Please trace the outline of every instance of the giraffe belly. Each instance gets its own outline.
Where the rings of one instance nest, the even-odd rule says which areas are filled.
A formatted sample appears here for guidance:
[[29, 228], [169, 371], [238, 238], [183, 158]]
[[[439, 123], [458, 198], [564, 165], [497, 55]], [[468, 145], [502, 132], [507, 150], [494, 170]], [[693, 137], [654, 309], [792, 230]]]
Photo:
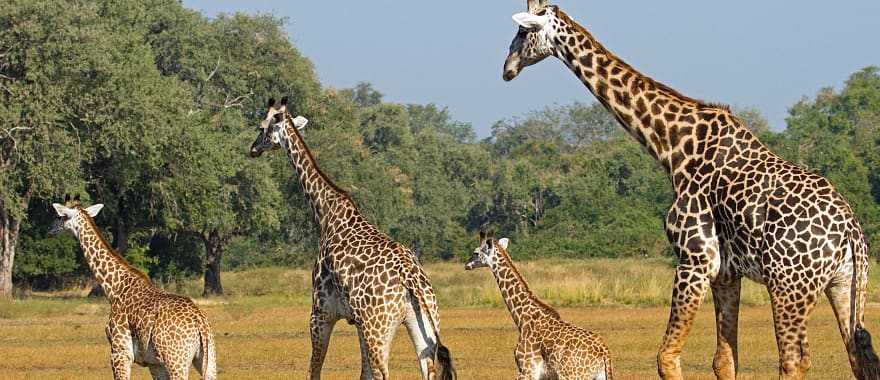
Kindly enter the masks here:
[[351, 324], [355, 322], [355, 317], [349, 302], [345, 299], [337, 292], [333, 292], [330, 296], [324, 299], [321, 306], [323, 310], [340, 319], [346, 319]]

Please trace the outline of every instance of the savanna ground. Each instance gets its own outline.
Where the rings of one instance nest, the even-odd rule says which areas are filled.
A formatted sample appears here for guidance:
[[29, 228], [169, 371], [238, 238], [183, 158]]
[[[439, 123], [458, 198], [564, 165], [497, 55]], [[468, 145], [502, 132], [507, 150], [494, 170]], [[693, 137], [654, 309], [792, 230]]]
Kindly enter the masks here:
[[[521, 264], [522, 272], [539, 295], [558, 308], [564, 319], [601, 333], [612, 348], [617, 379], [656, 378], [654, 357], [665, 327], [672, 263], [661, 259], [596, 260], [572, 261], [544, 260]], [[208, 314], [215, 328], [221, 378], [285, 379], [306, 377], [310, 350], [308, 331], [309, 295], [309, 271], [299, 269], [269, 268], [224, 274], [228, 297], [197, 301]], [[86, 379], [109, 378], [108, 346], [104, 337], [104, 325], [109, 307], [105, 300], [80, 298], [81, 292], [72, 291], [65, 294], [34, 294], [12, 301], [0, 301], [0, 379], [40, 378]], [[452, 350], [461, 379], [511, 379], [516, 368], [511, 354], [518, 335], [488, 270], [466, 273], [458, 263], [443, 263], [426, 265], [441, 300], [442, 340]], [[775, 378], [777, 358], [767, 295], [761, 286], [744, 281], [740, 331], [740, 368], [743, 379]], [[813, 379], [851, 379], [847, 361], [832, 312], [824, 298], [813, 314], [809, 327], [813, 367], [810, 374]], [[690, 379], [710, 379], [715, 336], [710, 296], [701, 310], [683, 355], [684, 374]], [[336, 328], [324, 371], [325, 379], [357, 379], [361, 365], [355, 329], [341, 321]], [[413, 352], [405, 329], [400, 330], [394, 343], [390, 365], [394, 378], [418, 379]], [[871, 298], [866, 320], [869, 330], [880, 336], [878, 283], [880, 276], [872, 275]], [[191, 295], [198, 294], [199, 281], [165, 285], [170, 290]], [[135, 378], [148, 378], [147, 369], [136, 367]]]

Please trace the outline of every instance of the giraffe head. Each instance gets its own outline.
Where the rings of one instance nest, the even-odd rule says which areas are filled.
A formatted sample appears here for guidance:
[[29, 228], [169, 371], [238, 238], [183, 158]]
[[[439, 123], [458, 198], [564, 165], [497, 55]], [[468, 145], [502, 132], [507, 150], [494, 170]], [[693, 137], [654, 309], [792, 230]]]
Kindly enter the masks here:
[[549, 5], [547, 0], [527, 0], [528, 11], [515, 14], [511, 17], [520, 26], [510, 45], [509, 52], [504, 65], [503, 74], [503, 80], [509, 81], [515, 78], [523, 68], [535, 64], [552, 55], [556, 55], [556, 48], [552, 41], [554, 25], [560, 25], [556, 17], [558, 7]]
[[506, 250], [510, 239], [503, 238], [495, 240], [491, 233], [488, 234], [481, 231], [480, 234], [480, 245], [474, 249], [472, 256], [465, 266], [465, 270], [470, 270], [483, 267], [488, 267], [492, 266], [500, 260], [502, 254], [499, 250]]
[[83, 226], [88, 218], [92, 218], [98, 215], [104, 205], [98, 204], [86, 207], [80, 204], [78, 196], [72, 200], [68, 196], [65, 200], [65, 204], [53, 203], [52, 205], [55, 210], [58, 217], [54, 222], [49, 232], [54, 235], [62, 232], [65, 230], [70, 230], [79, 238]]
[[306, 118], [299, 116], [292, 118], [287, 108], [287, 102], [288, 98], [284, 97], [278, 105], [274, 98], [270, 98], [268, 102], [266, 115], [260, 125], [257, 129], [258, 135], [251, 147], [250, 152], [250, 157], [258, 157], [265, 151], [279, 149], [286, 138], [288, 133], [287, 128], [289, 124], [295, 126], [298, 130], [302, 130], [308, 122]]

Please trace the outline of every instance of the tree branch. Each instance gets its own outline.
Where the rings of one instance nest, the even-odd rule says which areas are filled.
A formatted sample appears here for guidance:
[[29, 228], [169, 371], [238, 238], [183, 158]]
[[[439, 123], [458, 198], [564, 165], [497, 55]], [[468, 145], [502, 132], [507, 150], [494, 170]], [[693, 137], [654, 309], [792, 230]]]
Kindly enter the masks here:
[[249, 98], [254, 92], [250, 92], [247, 94], [243, 95], [230, 99], [230, 95], [227, 95], [223, 105], [222, 104], [223, 109], [226, 109], [234, 107], [243, 107], [243, 101]]
[[218, 59], [214, 69], [211, 72], [204, 81], [205, 83], [209, 82], [214, 75], [215, 75], [219, 68], [221, 60], [219, 56]]

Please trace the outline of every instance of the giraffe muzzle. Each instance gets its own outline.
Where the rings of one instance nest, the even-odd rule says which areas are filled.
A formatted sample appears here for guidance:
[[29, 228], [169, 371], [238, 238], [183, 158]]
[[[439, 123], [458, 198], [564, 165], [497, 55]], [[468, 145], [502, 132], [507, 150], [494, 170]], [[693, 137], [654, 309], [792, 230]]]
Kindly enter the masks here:
[[56, 220], [52, 225], [48, 232], [49, 234], [53, 236], [58, 235], [64, 231], [64, 229], [63, 222], [60, 220]]
[[520, 69], [520, 59], [518, 53], [513, 53], [509, 55], [505, 61], [504, 66], [503, 73], [502, 77], [504, 81], [510, 81], [514, 79], [519, 73]]
[[473, 257], [465, 264], [465, 268], [464, 269], [469, 271], [475, 269], [483, 267], [487, 266], [486, 265], [482, 263], [482, 261], [478, 258], [480, 257]]
[[255, 142], [254, 142], [250, 148], [249, 152], [249, 156], [252, 158], [256, 158], [261, 156], [264, 150], [265, 150], [261, 141], [263, 137], [259, 136]]

